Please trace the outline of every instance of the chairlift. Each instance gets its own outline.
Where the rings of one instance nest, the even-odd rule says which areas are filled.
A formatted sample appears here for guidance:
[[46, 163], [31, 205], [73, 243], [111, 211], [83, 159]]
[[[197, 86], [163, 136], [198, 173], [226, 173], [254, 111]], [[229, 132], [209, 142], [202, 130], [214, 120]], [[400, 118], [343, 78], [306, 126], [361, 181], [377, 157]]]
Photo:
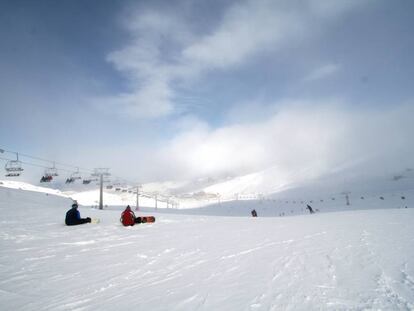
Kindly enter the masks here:
[[121, 188], [117, 187], [119, 188], [115, 188], [115, 191], [121, 191]]
[[107, 184], [106, 189], [112, 189], [114, 187], [112, 185], [108, 185]]
[[45, 174], [45, 175], [41, 177], [40, 181], [41, 183], [46, 182], [51, 182], [53, 180], [53, 176]]
[[85, 184], [90, 184], [92, 180], [88, 179], [84, 179], [83, 182], [83, 184], [87, 185]]
[[83, 179], [82, 178], [79, 172], [79, 171], [78, 167], [77, 170], [70, 175], [71, 176], [67, 178], [65, 183], [68, 184], [73, 183], [77, 180]]
[[16, 177], [20, 176], [20, 173], [18, 172], [12, 172], [7, 174], [6, 173], [5, 177]]
[[79, 168], [77, 168], [77, 170], [73, 173], [71, 174], [70, 178], [74, 180], [73, 181], [79, 180], [82, 179], [81, 174], [80, 176]]
[[76, 180], [72, 177], [68, 177], [70, 178], [67, 178], [65, 183], [68, 184], [76, 182], [74, 181]]
[[47, 168], [45, 171], [45, 176], [50, 176], [54, 177], [58, 176], [58, 172], [55, 166], [55, 162], [53, 162], [53, 167]]
[[8, 172], [20, 172], [24, 170], [21, 165], [21, 161], [17, 160], [10, 160], [6, 163], [5, 168], [5, 170]]
[[19, 162], [18, 153], [16, 153], [16, 160], [9, 160], [5, 165], [5, 169], [7, 173], [5, 176], [8, 177], [18, 177], [24, 169], [22, 167], [22, 163], [20, 160]]

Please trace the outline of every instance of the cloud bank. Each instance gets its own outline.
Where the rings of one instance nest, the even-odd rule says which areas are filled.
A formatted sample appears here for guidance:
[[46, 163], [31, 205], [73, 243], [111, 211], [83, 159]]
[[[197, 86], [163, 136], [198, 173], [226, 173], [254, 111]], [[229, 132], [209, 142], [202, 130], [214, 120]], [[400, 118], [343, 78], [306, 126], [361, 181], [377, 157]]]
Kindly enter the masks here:
[[149, 180], [176, 180], [209, 176], [242, 175], [275, 166], [275, 179], [295, 175], [298, 180], [318, 177], [345, 168], [349, 169], [364, 170], [364, 174], [374, 174], [398, 171], [413, 164], [414, 148], [409, 136], [414, 132], [414, 126], [410, 117], [414, 112], [413, 104], [401, 105], [378, 111], [374, 109], [351, 109], [341, 101], [333, 100], [311, 103], [304, 101], [285, 101], [280, 109], [281, 103], [275, 104], [274, 113], [263, 119], [253, 122], [244, 122], [217, 128], [211, 128], [201, 120], [183, 121], [188, 127], [184, 125], [180, 133], [150, 154], [142, 155], [149, 170], [142, 166], [138, 170]]
[[[129, 82], [129, 91], [111, 97], [101, 101], [115, 109], [137, 118], [158, 118], [171, 115], [176, 111], [180, 85], [189, 88], [193, 79], [203, 79], [203, 76], [212, 71], [230, 71], [247, 64], [257, 57], [271, 53], [276, 53], [282, 48], [288, 45], [316, 35], [321, 27], [326, 27], [335, 19], [363, 5], [368, 1], [345, 0], [330, 2], [315, 0], [302, 2], [290, 1], [251, 0], [235, 3], [226, 8], [220, 21], [211, 29], [206, 29], [201, 33], [195, 33], [194, 26], [179, 10], [158, 10], [130, 8], [121, 18], [124, 26], [130, 37], [125, 46], [108, 54], [107, 60], [121, 73], [126, 76]], [[334, 73], [340, 67], [336, 65], [328, 64], [312, 73], [304, 79], [311, 80], [318, 79]]]

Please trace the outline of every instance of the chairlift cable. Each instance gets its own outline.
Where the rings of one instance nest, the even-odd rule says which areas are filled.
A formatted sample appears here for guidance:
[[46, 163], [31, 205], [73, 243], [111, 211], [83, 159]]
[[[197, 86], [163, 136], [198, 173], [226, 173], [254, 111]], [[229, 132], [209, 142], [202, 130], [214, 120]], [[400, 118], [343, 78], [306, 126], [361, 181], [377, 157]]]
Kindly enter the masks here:
[[[42, 158], [23, 153], [19, 153], [14, 151], [9, 150], [0, 148], [0, 153], [11, 153], [16, 155], [17, 159], [19, 155], [22, 157], [29, 158], [35, 160], [53, 164], [54, 169], [65, 172], [69, 173], [88, 174], [93, 174], [95, 171], [95, 169], [89, 169], [73, 165]], [[33, 163], [32, 161], [25, 161], [17, 160], [22, 164], [42, 168], [48, 170], [53, 167], [44, 164]], [[111, 174], [114, 178], [127, 184], [134, 185], [140, 185], [141, 183], [135, 181], [131, 181], [121, 177]], [[0, 157], [0, 160], [9, 161], [13, 161], [15, 160], [7, 157]], [[140, 192], [140, 194], [145, 195], [152, 197], [153, 195], [144, 192]], [[61, 168], [61, 166], [75, 168], [76, 171], [65, 168]]]
[[[33, 163], [19, 160], [22, 164], [38, 167], [45, 169], [49, 169], [51, 167], [47, 166]], [[72, 170], [61, 168], [59, 168], [60, 171], [69, 172], [73, 172]], [[0, 157], [1, 160], [9, 161], [14, 160], [8, 158]], [[83, 172], [84, 171], [79, 171], [79, 173]]]
[[[40, 161], [45, 162], [51, 163], [60, 166], [70, 167], [78, 169], [82, 171], [91, 172], [93, 172], [93, 170], [73, 165], [46, 159], [35, 156], [30, 155], [9, 150], [4, 149], [0, 149], [1, 150], [4, 152], [16, 154], [20, 154], [19, 155], [24, 157], [29, 158]], [[64, 169], [59, 169], [62, 170]]]

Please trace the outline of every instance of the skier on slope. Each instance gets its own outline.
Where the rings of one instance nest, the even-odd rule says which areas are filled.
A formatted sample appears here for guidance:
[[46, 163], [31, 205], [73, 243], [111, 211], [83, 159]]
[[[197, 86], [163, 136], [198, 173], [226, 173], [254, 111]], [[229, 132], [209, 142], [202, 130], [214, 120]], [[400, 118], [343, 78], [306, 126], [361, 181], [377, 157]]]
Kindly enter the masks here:
[[78, 225], [82, 224], [89, 223], [91, 222], [91, 218], [87, 217], [88, 218], [82, 218], [80, 217], [80, 213], [77, 208], [78, 208], [78, 204], [76, 202], [72, 204], [72, 208], [66, 213], [65, 224], [69, 226]]
[[314, 212], [311, 206], [309, 205], [307, 205], [307, 209], [309, 210], [310, 214], [313, 214]]
[[251, 212], [252, 217], [257, 217], [257, 213], [255, 209], [254, 208]]

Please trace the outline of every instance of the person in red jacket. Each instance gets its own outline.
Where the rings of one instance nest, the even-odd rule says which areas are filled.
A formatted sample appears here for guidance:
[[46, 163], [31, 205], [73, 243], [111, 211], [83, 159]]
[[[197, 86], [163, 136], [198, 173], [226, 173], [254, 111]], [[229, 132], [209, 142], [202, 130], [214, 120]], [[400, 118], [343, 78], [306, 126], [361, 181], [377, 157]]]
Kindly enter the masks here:
[[132, 226], [134, 225], [136, 221], [136, 217], [134, 213], [131, 209], [129, 205], [128, 205], [124, 211], [122, 212], [120, 220], [123, 225], [126, 226]]

